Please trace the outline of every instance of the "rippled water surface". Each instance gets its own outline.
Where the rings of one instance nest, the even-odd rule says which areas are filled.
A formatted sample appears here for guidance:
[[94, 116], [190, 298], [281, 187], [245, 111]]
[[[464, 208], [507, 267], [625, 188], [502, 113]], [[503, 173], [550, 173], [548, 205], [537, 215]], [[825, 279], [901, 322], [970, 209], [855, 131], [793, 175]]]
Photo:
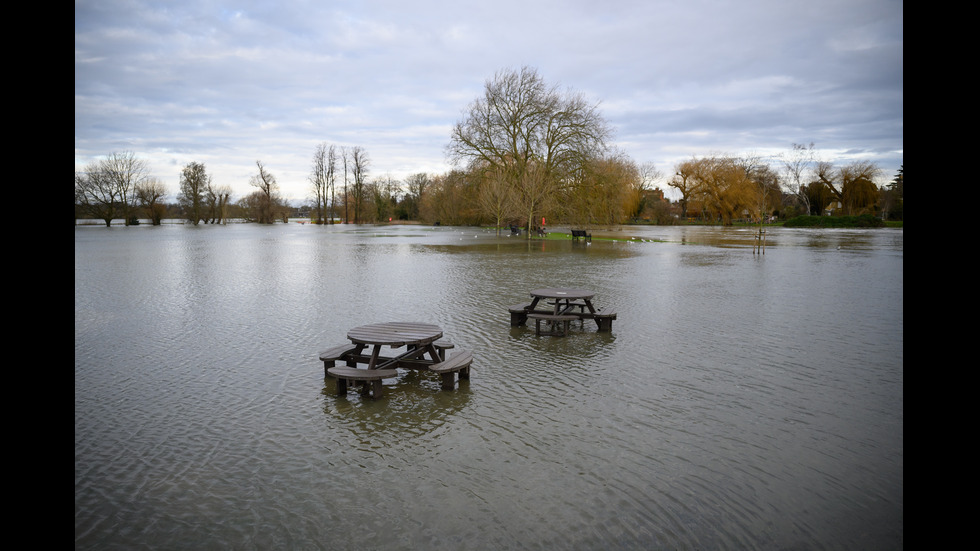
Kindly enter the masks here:
[[[903, 230], [772, 230], [765, 255], [752, 254], [752, 230], [685, 227], [624, 228], [587, 244], [499, 237], [483, 229], [412, 227], [289, 225], [75, 227], [75, 549], [901, 549], [903, 540]], [[472, 378], [454, 391], [441, 391], [436, 375], [408, 371], [386, 382], [383, 399], [336, 395], [335, 381], [325, 378], [317, 351], [342, 342], [351, 326], [385, 321], [421, 321], [438, 324], [458, 347], [474, 351]], [[593, 289], [596, 304], [619, 311], [611, 333], [597, 333], [591, 321], [565, 338], [535, 336], [532, 328], [510, 328], [507, 307], [527, 299], [529, 290], [547, 285]]]

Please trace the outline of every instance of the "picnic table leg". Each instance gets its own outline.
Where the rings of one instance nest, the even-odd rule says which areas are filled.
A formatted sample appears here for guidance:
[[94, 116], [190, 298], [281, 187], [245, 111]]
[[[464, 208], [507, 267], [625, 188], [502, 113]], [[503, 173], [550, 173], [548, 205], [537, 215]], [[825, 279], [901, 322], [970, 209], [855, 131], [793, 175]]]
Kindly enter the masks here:
[[347, 358], [346, 365], [350, 367], [356, 367], [357, 365], [356, 357], [361, 355], [366, 345], [362, 344], [357, 344], [356, 348], [352, 354]]
[[372, 352], [370, 360], [369, 359], [368, 369], [374, 369], [377, 364], [377, 361], [380, 353], [381, 345], [375, 345]]
[[434, 363], [438, 363], [444, 359], [437, 348], [436, 348], [434, 343], [430, 343], [426, 345], [426, 351], [429, 355]]
[[337, 381], [337, 393], [340, 397], [347, 394], [347, 380], [340, 377]]

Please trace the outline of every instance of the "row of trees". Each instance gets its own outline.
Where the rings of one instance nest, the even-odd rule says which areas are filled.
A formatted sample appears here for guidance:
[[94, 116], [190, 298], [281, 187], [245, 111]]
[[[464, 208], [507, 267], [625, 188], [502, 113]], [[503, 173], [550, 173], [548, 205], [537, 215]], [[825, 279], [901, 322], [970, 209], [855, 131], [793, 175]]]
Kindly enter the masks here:
[[231, 187], [215, 185], [204, 163], [192, 162], [184, 166], [181, 172], [176, 206], [162, 201], [168, 194], [166, 187], [157, 178], [150, 176], [146, 162], [131, 152], [111, 153], [105, 159], [88, 164], [83, 171], [75, 173], [75, 194], [76, 216], [86, 216], [103, 220], [108, 227], [114, 219], [123, 219], [127, 225], [138, 223], [140, 218], [149, 219], [153, 225], [159, 225], [164, 217], [177, 211], [181, 216], [194, 225], [201, 223], [224, 223], [230, 216], [262, 223], [272, 223], [287, 216], [290, 210], [280, 193], [276, 178], [257, 160], [258, 171], [249, 182], [257, 190], [242, 198], [235, 206], [231, 204]]
[[685, 218], [699, 218], [730, 224], [736, 219], [764, 220], [779, 215], [783, 216], [836, 214], [849, 215], [870, 214], [884, 218], [902, 219], [902, 170], [888, 186], [879, 187], [874, 181], [880, 176], [880, 169], [872, 162], [856, 161], [840, 167], [825, 161], [814, 161], [812, 147], [795, 144], [790, 154], [779, 159], [775, 168], [757, 158], [722, 156], [701, 157], [680, 163], [668, 184], [680, 193], [681, 216]]
[[343, 206], [343, 221], [349, 221], [353, 217], [354, 223], [362, 222], [366, 195], [369, 191], [375, 194], [380, 184], [374, 186], [369, 190], [367, 180], [370, 162], [367, 152], [359, 146], [350, 147], [330, 145], [322, 143], [316, 146], [313, 158], [311, 173], [309, 179], [313, 187], [311, 218], [316, 223], [332, 223], [338, 216], [338, 182], [342, 186], [339, 193], [342, 199], [339, 203]]
[[[309, 178], [311, 189], [309, 216], [314, 223], [352, 222], [359, 223], [403, 219], [451, 225], [494, 224], [497, 228], [516, 223], [527, 227], [529, 235], [539, 219], [581, 227], [614, 224], [644, 218], [663, 223], [674, 220], [657, 184], [663, 182], [679, 192], [680, 218], [696, 217], [728, 224], [742, 218], [765, 219], [778, 214], [823, 214], [828, 207], [845, 214], [892, 212], [901, 216], [901, 175], [885, 190], [874, 183], [880, 169], [871, 162], [856, 162], [840, 167], [818, 160], [814, 145], [795, 145], [778, 160], [720, 155], [693, 158], [677, 165], [668, 180], [651, 164], [640, 165], [607, 145], [612, 131], [597, 108], [580, 94], [550, 86], [531, 67], [498, 72], [454, 126], [445, 152], [456, 168], [443, 175], [415, 174], [401, 182], [388, 175], [370, 178], [370, 158], [364, 148], [318, 144], [314, 150]], [[76, 204], [90, 215], [109, 222], [114, 218], [132, 219], [139, 211], [157, 224], [165, 209], [160, 200], [166, 194], [158, 180], [148, 176], [145, 163], [130, 153], [114, 154], [76, 174]], [[262, 223], [285, 219], [290, 209], [280, 195], [275, 177], [257, 160], [257, 172], [249, 182], [256, 190], [232, 205], [230, 188], [214, 185], [203, 163], [191, 162], [182, 169], [178, 202], [184, 217], [193, 223], [222, 223], [234, 209], [236, 216]]]

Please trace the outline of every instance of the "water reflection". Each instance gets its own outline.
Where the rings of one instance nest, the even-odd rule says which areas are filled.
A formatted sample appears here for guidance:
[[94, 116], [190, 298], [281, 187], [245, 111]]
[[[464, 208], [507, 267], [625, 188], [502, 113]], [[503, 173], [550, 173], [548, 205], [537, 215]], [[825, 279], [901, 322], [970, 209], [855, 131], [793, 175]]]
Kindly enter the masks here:
[[407, 370], [398, 377], [393, 384], [385, 384], [385, 395], [379, 401], [352, 391], [346, 396], [338, 396], [336, 392], [337, 382], [332, 378], [325, 378], [322, 392], [324, 405], [323, 410], [332, 426], [348, 430], [353, 434], [384, 440], [393, 437], [415, 437], [425, 435], [454, 420], [465, 408], [472, 394], [468, 380], [462, 379], [454, 392], [441, 392], [438, 376]]
[[[461, 548], [471, 545], [494, 548], [902, 548], [903, 538], [903, 244], [901, 230], [774, 230], [765, 256], [752, 254], [752, 229], [627, 227], [593, 234], [592, 244], [517, 239], [480, 229], [395, 226], [296, 226], [77, 228], [75, 238], [75, 370], [76, 548], [199, 547]], [[471, 379], [443, 392], [435, 375], [406, 371], [385, 384], [385, 398], [338, 397], [334, 380], [325, 378], [316, 352], [342, 341], [353, 326], [392, 320], [435, 321], [458, 348], [475, 352]], [[529, 290], [551, 285], [595, 289], [595, 305], [618, 310], [612, 333], [598, 333], [589, 321], [563, 338], [537, 337], [532, 326], [511, 328], [507, 306], [529, 299]]]

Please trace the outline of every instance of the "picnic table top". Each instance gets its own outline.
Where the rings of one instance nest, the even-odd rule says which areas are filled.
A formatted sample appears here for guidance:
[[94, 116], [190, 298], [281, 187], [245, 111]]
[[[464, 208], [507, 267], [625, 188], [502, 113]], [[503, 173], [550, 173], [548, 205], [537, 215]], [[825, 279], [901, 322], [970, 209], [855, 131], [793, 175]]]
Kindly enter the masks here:
[[443, 331], [438, 325], [416, 322], [386, 322], [359, 326], [350, 330], [347, 336], [350, 341], [356, 344], [377, 345], [396, 347], [407, 345], [425, 345], [433, 342], [443, 336]]
[[577, 300], [578, 299], [590, 299], [595, 296], [595, 292], [590, 290], [571, 288], [559, 288], [544, 288], [532, 290], [530, 293], [531, 297]]

